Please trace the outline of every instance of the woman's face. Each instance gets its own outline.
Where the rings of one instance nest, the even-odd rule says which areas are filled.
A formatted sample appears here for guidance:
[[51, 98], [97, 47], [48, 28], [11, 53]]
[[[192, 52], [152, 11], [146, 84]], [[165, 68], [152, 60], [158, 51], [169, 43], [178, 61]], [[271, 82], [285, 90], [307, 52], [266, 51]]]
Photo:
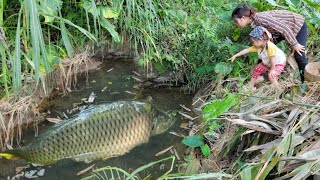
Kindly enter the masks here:
[[236, 18], [236, 17], [233, 19], [238, 27], [240, 28], [244, 28], [248, 23], [248, 19], [249, 19], [251, 18], [247, 17], [244, 16], [240, 18]]

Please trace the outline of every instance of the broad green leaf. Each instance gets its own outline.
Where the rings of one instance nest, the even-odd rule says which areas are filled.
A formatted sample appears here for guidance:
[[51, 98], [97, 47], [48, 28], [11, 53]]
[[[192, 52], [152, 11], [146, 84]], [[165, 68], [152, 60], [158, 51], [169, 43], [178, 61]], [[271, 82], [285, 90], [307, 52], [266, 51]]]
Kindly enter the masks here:
[[273, 6], [279, 6], [275, 0], [266, 0], [267, 2]]
[[[62, 0], [41, 0], [40, 2], [39, 11], [44, 15], [45, 19], [46, 24], [47, 23], [51, 22], [50, 23], [54, 21], [54, 17], [53, 16], [57, 16], [59, 11], [60, 11], [62, 6], [63, 2]], [[43, 14], [44, 12], [46, 14]], [[51, 16], [49, 16], [50, 14]]]
[[292, 0], [285, 0], [287, 5], [293, 8], [295, 8], [295, 5], [290, 1]]
[[95, 42], [97, 42], [97, 39], [89, 32], [83, 28], [75, 24], [68, 20], [61, 17], [56, 16], [56, 18], [60, 20], [61, 21], [63, 21], [67, 24], [74, 27], [80, 31], [85, 35], [91, 40]]
[[211, 152], [210, 147], [206, 144], [201, 146], [200, 146], [202, 154], [206, 157], [210, 156]]
[[291, 0], [291, 2], [294, 6], [298, 6], [301, 2], [301, 0]]
[[196, 69], [197, 74], [198, 73], [208, 73], [213, 71], [214, 70], [214, 66], [202, 66]]
[[107, 19], [111, 19], [114, 18], [114, 19], [118, 18], [119, 15], [117, 10], [113, 8], [111, 8], [104, 6], [99, 6], [98, 8], [100, 11], [100, 15], [101, 13], [103, 17]]
[[99, 12], [97, 11], [96, 4], [95, 5], [94, 1], [90, 0], [82, 0], [81, 2], [81, 6], [88, 12], [92, 14], [94, 17], [98, 17], [99, 16]]
[[237, 99], [235, 95], [233, 94], [228, 94], [228, 96], [221, 100], [217, 100], [205, 106], [205, 107], [202, 112], [202, 113], [204, 116], [204, 122], [206, 122], [209, 120], [217, 117], [223, 113], [229, 110], [230, 107], [237, 102]]
[[192, 136], [188, 136], [182, 140], [182, 143], [188, 146], [193, 147], [198, 147], [204, 144], [203, 140], [201, 139], [200, 135], [194, 135]]
[[221, 63], [216, 64], [215, 69], [214, 67], [215, 73], [219, 74], [221, 73], [225, 75], [229, 74], [232, 70], [233, 69], [224, 62], [219, 62]]
[[100, 18], [100, 22], [101, 26], [108, 30], [108, 31], [111, 35], [113, 39], [116, 43], [119, 43], [120, 42], [120, 38], [118, 33], [116, 32], [115, 27], [115, 26], [111, 24], [108, 20], [104, 18]]
[[70, 58], [72, 57], [74, 52], [73, 47], [71, 43], [70, 39], [67, 33], [68, 32], [65, 26], [65, 24], [63, 20], [60, 20], [61, 33], [63, 42], [65, 47], [67, 51], [68, 57]]

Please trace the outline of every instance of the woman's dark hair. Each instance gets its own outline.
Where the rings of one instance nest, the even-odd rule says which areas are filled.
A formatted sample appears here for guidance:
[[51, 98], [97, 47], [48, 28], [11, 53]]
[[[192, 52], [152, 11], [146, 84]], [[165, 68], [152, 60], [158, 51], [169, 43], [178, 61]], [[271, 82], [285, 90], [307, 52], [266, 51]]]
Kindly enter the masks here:
[[246, 5], [241, 5], [237, 7], [233, 10], [232, 15], [232, 19], [237, 18], [242, 18], [243, 16], [253, 18], [257, 11], [255, 10], [257, 9], [252, 9]]

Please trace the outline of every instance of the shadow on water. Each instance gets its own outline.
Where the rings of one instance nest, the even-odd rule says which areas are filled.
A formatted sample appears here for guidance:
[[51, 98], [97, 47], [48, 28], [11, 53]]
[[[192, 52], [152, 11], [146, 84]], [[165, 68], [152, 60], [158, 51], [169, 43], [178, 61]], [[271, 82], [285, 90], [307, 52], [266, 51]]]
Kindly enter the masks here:
[[[136, 68], [131, 61], [121, 60], [106, 62], [96, 71], [90, 72], [87, 81], [85, 77], [79, 78], [77, 88], [68, 96], [63, 97], [59, 96], [49, 101], [50, 107], [51, 117], [63, 116], [63, 113], [67, 114], [67, 109], [72, 109], [74, 103], [80, 103], [82, 98], [87, 98], [93, 92], [97, 95], [93, 104], [98, 104], [122, 100], [145, 100], [152, 96], [152, 103], [156, 105], [159, 109], [166, 111], [176, 110], [178, 111], [182, 110], [180, 104], [190, 107], [191, 103], [191, 96], [185, 94], [178, 88], [147, 89], [142, 91], [137, 90], [133, 88], [134, 82], [131, 76], [133, 75]], [[60, 161], [48, 167], [45, 167], [45, 175], [39, 179], [79, 179], [76, 173], [93, 164], [98, 168], [108, 166], [121, 168], [127, 171], [131, 169], [135, 169], [151, 162], [159, 160], [172, 155], [170, 151], [158, 157], [154, 157], [156, 153], [164, 149], [173, 145], [182, 158], [184, 150], [184, 146], [180, 143], [182, 138], [169, 134], [170, 131], [179, 132], [186, 135], [179, 126], [183, 121], [179, 115], [176, 115], [176, 124], [164, 133], [151, 137], [148, 143], [140, 145], [132, 150], [128, 153], [122, 156], [103, 160], [95, 161], [87, 164], [82, 162], [75, 162], [71, 160], [66, 160]], [[12, 161], [0, 159], [0, 178], [7, 179], [8, 176], [13, 176], [15, 171], [15, 167], [19, 166], [23, 166], [27, 164], [24, 160]], [[143, 177], [150, 173], [155, 178], [156, 177], [166, 172], [169, 168], [171, 162], [166, 162], [164, 170], [160, 170], [160, 163], [145, 171], [139, 174]], [[34, 131], [30, 131], [23, 138], [26, 145], [34, 139]], [[52, 123], [46, 122], [39, 127], [40, 134], [53, 125]], [[132, 91], [136, 95], [128, 93]], [[102, 92], [105, 87], [106, 89]]]

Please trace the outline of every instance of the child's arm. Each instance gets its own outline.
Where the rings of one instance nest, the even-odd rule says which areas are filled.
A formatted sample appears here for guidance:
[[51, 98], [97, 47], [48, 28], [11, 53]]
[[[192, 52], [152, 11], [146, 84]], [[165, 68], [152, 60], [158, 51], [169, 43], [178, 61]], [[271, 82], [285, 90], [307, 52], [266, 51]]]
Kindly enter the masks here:
[[235, 59], [236, 58], [240, 56], [244, 55], [250, 52], [249, 48], [245, 49], [239, 52], [230, 58], [229, 61], [230, 59], [232, 63]]
[[271, 66], [269, 73], [270, 76], [274, 78], [275, 76], [276, 78], [275, 65], [275, 61], [274, 56], [269, 57], [270, 59], [270, 68]]

